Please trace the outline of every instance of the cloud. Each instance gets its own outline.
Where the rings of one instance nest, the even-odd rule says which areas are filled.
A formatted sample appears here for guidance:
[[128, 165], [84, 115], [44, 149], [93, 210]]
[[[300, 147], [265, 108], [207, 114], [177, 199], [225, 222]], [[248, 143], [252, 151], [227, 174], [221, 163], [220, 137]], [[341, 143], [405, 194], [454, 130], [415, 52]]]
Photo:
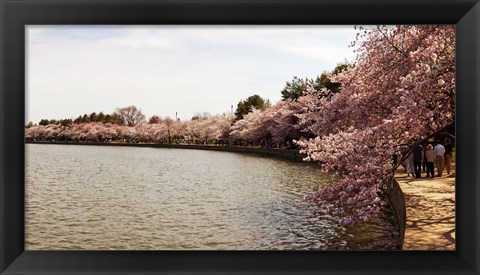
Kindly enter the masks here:
[[349, 43], [355, 39], [355, 32], [351, 26], [277, 26], [273, 27], [239, 26], [225, 26], [213, 31], [210, 29], [199, 29], [194, 35], [200, 39], [203, 43], [218, 44], [223, 44], [231, 46], [251, 46], [271, 51], [277, 51], [303, 58], [311, 58], [324, 61], [337, 63], [345, 59], [354, 59], [353, 49], [348, 48]]
[[108, 45], [106, 46], [125, 47], [137, 49], [148, 48], [171, 49], [177, 48], [180, 46], [170, 40], [161, 37], [157, 37], [149, 35], [130, 35], [122, 37], [106, 39], [100, 42], [100, 43]]
[[334, 45], [312, 46], [304, 46], [293, 45], [289, 46], [283, 46], [279, 47], [280, 50], [307, 58], [311, 58], [328, 62], [338, 63], [343, 61], [341, 57], [348, 59], [352, 59], [354, 57], [353, 52], [346, 52], [344, 48], [335, 47]]

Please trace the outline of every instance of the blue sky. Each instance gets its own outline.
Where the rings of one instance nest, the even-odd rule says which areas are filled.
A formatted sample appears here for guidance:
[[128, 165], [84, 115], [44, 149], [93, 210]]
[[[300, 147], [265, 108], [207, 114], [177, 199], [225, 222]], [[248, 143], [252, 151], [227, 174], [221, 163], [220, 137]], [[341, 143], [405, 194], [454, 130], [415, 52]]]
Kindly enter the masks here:
[[43, 118], [53, 119], [74, 118], [81, 114], [102, 111], [109, 114], [119, 107], [137, 105], [148, 118], [154, 115], [175, 117], [175, 111], [182, 120], [189, 119], [197, 112], [223, 113], [230, 111], [230, 105], [236, 106], [238, 101], [256, 93], [274, 103], [281, 99], [280, 91], [294, 76], [312, 78], [335, 67], [337, 63], [354, 59], [353, 49], [348, 46], [356, 37], [352, 26], [57, 26], [26, 26], [27, 80], [26, 122], [31, 121], [36, 123]]

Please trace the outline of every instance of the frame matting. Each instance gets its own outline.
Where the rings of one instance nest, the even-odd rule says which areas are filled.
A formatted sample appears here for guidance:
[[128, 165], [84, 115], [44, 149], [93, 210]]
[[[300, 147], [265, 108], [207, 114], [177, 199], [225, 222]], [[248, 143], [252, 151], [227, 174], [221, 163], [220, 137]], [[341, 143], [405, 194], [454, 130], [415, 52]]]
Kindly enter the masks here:
[[[262, 274], [271, 273], [302, 274], [479, 274], [479, 213], [479, 137], [480, 15], [480, 5], [477, 0], [430, 0], [426, 1], [348, 0], [298, 0], [139, 0], [0, 0], [0, 233], [0, 273], [5, 274], [35, 274], [109, 273], [113, 274], [136, 273], [208, 273]], [[364, 24], [439, 24], [456, 24], [457, 32], [457, 99], [456, 127], [457, 135], [456, 206], [456, 251], [353, 251], [154, 251], [24, 251], [24, 126], [25, 104], [25, 26], [38, 24], [61, 25], [66, 24], [107, 25], [186, 24]]]

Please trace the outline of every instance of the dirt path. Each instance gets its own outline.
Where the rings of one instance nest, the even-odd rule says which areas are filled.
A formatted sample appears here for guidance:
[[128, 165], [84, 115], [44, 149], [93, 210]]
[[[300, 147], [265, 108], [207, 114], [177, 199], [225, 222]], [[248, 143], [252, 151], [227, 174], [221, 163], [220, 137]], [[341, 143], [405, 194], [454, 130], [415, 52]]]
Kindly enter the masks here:
[[455, 175], [448, 176], [445, 171], [442, 177], [426, 178], [424, 173], [422, 173], [422, 178], [416, 179], [411, 176], [408, 177], [401, 167], [395, 176], [405, 196], [407, 217], [406, 228], [403, 250], [455, 250]]

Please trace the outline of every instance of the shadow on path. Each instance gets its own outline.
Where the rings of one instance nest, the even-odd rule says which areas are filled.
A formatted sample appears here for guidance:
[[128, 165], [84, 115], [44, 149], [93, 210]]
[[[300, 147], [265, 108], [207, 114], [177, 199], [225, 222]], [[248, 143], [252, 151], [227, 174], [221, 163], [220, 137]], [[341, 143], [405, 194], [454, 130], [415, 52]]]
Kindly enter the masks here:
[[430, 178], [423, 177], [418, 179], [412, 177], [408, 177], [400, 168], [395, 177], [405, 195], [407, 218], [404, 246], [404, 250], [455, 250], [455, 178], [454, 174], [450, 176], [444, 174], [442, 177]]

